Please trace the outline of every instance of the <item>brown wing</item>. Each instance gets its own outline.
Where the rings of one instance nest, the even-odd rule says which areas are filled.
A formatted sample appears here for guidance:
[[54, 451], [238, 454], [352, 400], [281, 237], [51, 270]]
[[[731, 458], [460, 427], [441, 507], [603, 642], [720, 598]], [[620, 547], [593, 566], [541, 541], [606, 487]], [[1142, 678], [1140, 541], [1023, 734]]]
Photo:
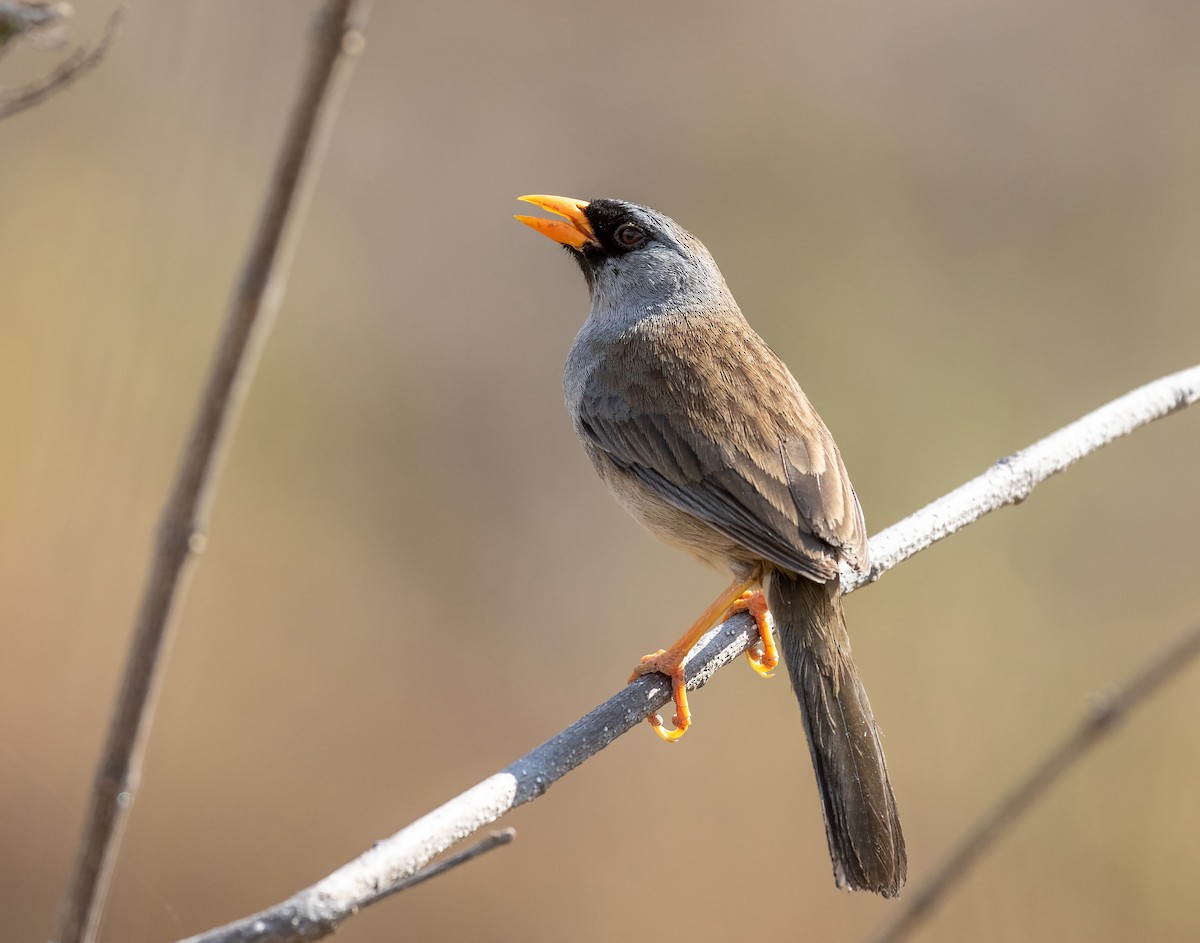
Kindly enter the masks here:
[[616, 465], [651, 488], [671, 504], [702, 519], [749, 550], [780, 567], [823, 582], [836, 574], [840, 557], [859, 568], [867, 563], [867, 545], [862, 513], [833, 438], [782, 362], [736, 313], [726, 317], [684, 320], [670, 331], [654, 330], [653, 322], [644, 322], [637, 333], [614, 342], [590, 377], [579, 405], [579, 427]]

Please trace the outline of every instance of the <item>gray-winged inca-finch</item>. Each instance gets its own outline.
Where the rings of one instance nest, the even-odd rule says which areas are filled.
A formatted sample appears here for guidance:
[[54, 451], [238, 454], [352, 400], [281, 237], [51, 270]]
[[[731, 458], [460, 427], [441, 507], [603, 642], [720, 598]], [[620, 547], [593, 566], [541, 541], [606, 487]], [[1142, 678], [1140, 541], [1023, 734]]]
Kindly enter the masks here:
[[608, 199], [587, 202], [550, 195], [520, 198], [562, 218], [516, 217], [570, 250], [586, 277], [592, 305], [565, 364], [564, 388], [574, 427], [595, 468], [620, 503], [653, 534], [732, 576], [732, 582], [676, 644], [641, 660], [633, 676], [659, 671], [672, 679], [676, 711], [673, 731], [651, 718], [663, 739], [678, 739], [691, 723], [682, 670], [686, 655], [700, 636], [731, 610], [748, 610], [759, 624], [760, 643], [747, 654], [757, 670], [767, 673], [778, 660], [769, 622], [773, 620], [803, 716], [821, 799], [837, 885], [895, 896], [905, 880], [906, 851], [875, 720], [851, 655], [840, 596], [839, 563], [865, 568], [869, 549], [862, 512], [833, 437], [787, 368], [746, 321], [706, 247], [672, 220], [644, 206]]

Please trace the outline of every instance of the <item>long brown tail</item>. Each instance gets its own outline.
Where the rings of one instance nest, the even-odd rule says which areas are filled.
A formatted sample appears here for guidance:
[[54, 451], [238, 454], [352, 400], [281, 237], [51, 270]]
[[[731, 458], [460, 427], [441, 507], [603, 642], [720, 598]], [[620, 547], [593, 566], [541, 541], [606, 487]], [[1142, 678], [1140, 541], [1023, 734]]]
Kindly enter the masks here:
[[906, 850], [877, 727], [852, 657], [836, 580], [825, 585], [777, 571], [770, 578], [768, 601], [795, 692], [800, 704], [823, 808], [828, 843], [838, 886], [872, 891], [887, 897], [897, 896], [906, 876]]

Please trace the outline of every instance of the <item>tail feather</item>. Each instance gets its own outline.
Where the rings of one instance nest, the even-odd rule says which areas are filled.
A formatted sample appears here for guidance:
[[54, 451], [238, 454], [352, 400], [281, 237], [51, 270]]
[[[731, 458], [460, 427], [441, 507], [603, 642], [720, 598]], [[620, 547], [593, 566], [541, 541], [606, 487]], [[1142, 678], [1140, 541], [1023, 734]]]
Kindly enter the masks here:
[[878, 732], [866, 694], [852, 660], [837, 581], [825, 584], [775, 571], [768, 584], [768, 603], [802, 713], [821, 799], [828, 842], [838, 886], [872, 891], [887, 897], [897, 896], [907, 874], [905, 846]]

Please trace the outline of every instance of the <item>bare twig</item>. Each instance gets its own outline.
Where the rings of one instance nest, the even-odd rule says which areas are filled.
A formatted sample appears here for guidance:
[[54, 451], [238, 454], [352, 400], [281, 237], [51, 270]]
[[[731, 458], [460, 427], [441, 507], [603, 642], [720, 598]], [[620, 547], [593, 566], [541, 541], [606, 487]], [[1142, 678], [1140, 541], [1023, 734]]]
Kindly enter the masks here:
[[[491, 823], [510, 810], [542, 795], [552, 784], [660, 708], [670, 699], [670, 684], [659, 674], [639, 678], [592, 712], [509, 766], [439, 807], [328, 876], [276, 906], [252, 916], [193, 937], [185, 943], [278, 943], [322, 938], [385, 889], [402, 882], [448, 848]], [[1118, 437], [1200, 400], [1200, 365], [1152, 382], [1106, 405], [1010, 458], [872, 539], [870, 549], [874, 567], [864, 579], [846, 579], [846, 592], [866, 585], [909, 556], [997, 508], [1023, 500], [1037, 483]], [[741, 613], [704, 635], [687, 661], [688, 689], [700, 687], [725, 665], [736, 659], [758, 635], [753, 620]]]
[[352, 59], [361, 49], [367, 4], [361, 0], [328, 0], [315, 31], [312, 51], [279, 155], [255, 237], [244, 264], [160, 524], [121, 685], [91, 793], [91, 801], [57, 933], [61, 943], [79, 943], [95, 936], [123, 827], [139, 782], [143, 747], [149, 730], [163, 657], [195, 556], [202, 550], [218, 472], [245, 391], [283, 293], [299, 231]]
[[517, 835], [514, 828], [506, 828], [490, 834], [465, 850], [424, 868], [408, 878], [393, 886], [381, 889], [375, 895], [363, 901], [363, 907], [374, 903], [436, 877], [473, 860], [497, 848], [511, 843]]
[[72, 84], [94, 68], [104, 59], [114, 41], [125, 14], [125, 8], [120, 7], [110, 16], [104, 35], [95, 48], [89, 51], [81, 47], [74, 52], [47, 76], [23, 86], [0, 89], [0, 121], [36, 105], [50, 96]]
[[1025, 814], [1065, 772], [1076, 764], [1125, 717], [1200, 656], [1200, 624], [1196, 624], [1123, 688], [1096, 701], [1075, 730], [1049, 752], [1016, 788], [993, 809], [984, 815], [919, 889], [906, 900], [896, 918], [875, 939], [876, 943], [893, 943], [907, 938], [931, 913], [933, 908], [952, 887], [958, 883], [1019, 817]]

